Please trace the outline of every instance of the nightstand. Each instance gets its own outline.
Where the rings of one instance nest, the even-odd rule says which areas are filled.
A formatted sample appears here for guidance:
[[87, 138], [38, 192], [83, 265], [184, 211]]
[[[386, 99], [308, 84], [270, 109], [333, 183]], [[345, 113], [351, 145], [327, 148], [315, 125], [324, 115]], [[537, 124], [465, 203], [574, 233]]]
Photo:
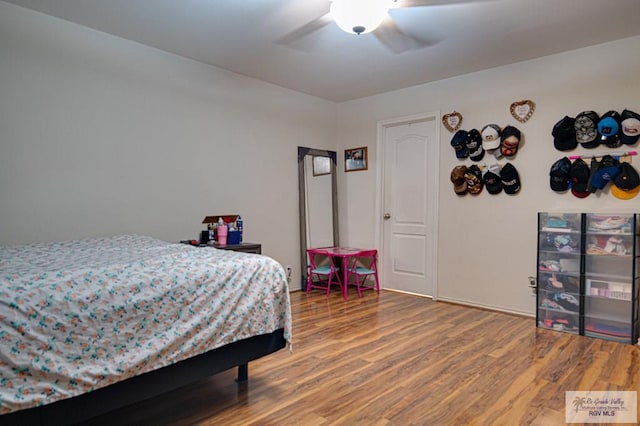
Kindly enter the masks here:
[[217, 243], [212, 246], [219, 249], [241, 252], [250, 253], [261, 254], [261, 244], [255, 243], [242, 242], [238, 244], [228, 244], [224, 246], [217, 245]]

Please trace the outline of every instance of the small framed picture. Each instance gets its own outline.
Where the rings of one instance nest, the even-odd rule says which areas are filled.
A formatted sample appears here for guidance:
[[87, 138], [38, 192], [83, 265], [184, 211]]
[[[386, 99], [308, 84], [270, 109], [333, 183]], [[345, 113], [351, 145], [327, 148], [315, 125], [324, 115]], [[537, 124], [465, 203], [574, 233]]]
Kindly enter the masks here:
[[317, 176], [326, 175], [331, 173], [331, 162], [329, 157], [319, 156], [313, 156], [313, 176]]
[[347, 149], [345, 151], [345, 172], [367, 170], [368, 168], [367, 147], [357, 147], [359, 148]]

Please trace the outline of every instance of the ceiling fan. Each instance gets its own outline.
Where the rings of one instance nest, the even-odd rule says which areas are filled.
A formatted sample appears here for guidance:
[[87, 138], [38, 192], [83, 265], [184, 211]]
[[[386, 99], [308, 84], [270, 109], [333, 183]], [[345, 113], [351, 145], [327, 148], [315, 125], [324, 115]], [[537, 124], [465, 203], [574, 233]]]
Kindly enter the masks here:
[[391, 51], [397, 54], [425, 47], [433, 44], [433, 42], [412, 35], [400, 29], [388, 12], [393, 9], [404, 8], [433, 6], [467, 2], [473, 0], [330, 0], [329, 10], [323, 15], [294, 30], [278, 40], [278, 44], [288, 45], [333, 22], [339, 26], [345, 32], [356, 35], [366, 34], [370, 32]]

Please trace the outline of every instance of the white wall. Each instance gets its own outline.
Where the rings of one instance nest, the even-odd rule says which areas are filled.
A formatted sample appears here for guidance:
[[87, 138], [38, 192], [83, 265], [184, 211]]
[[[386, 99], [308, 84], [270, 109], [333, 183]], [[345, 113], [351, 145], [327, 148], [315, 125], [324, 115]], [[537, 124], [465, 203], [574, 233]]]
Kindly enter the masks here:
[[[340, 104], [338, 110], [341, 149], [368, 145], [370, 162], [368, 172], [340, 173], [340, 218], [342, 243], [355, 246], [375, 246], [376, 172], [378, 168], [376, 148], [376, 121], [438, 110], [443, 114], [456, 110], [463, 114], [463, 129], [482, 128], [485, 124], [514, 125], [522, 131], [526, 140], [513, 160], [522, 180], [522, 191], [516, 196], [482, 194], [478, 197], [454, 195], [449, 177], [451, 169], [460, 162], [449, 144], [452, 134], [441, 126], [439, 209], [439, 246], [437, 298], [529, 314], [535, 313], [535, 300], [528, 288], [527, 276], [536, 274], [536, 212], [548, 210], [614, 212], [640, 212], [640, 198], [624, 202], [606, 194], [593, 195], [583, 200], [549, 190], [549, 168], [553, 162], [564, 155], [554, 149], [550, 132], [554, 124], [566, 114], [573, 116], [584, 110], [593, 109], [601, 114], [611, 109], [622, 111], [625, 107], [640, 112], [640, 58], [637, 54], [640, 38], [636, 37], [619, 41], [493, 69]], [[525, 99], [536, 102], [536, 111], [528, 122], [520, 124], [509, 113], [510, 103]], [[634, 157], [633, 165], [640, 170], [640, 157]], [[574, 153], [588, 151], [578, 148]]]
[[147, 234], [171, 241], [198, 237], [205, 215], [241, 213], [245, 223], [245, 240], [263, 243], [263, 252], [294, 268], [294, 276], [299, 276], [297, 145], [335, 150], [335, 104], [234, 74], [9, 4], [0, 1], [0, 244], [26, 243], [132, 232]]
[[[464, 129], [479, 128], [488, 123], [516, 124], [527, 139], [513, 162], [520, 172], [524, 189], [516, 196], [455, 197], [449, 181], [449, 171], [458, 163], [449, 144], [451, 134], [441, 127], [439, 225], [438, 298], [533, 314], [534, 304], [525, 277], [535, 274], [536, 212], [547, 210], [606, 211], [638, 211], [640, 200], [619, 201], [606, 194], [580, 200], [548, 190], [548, 168], [561, 154], [553, 149], [550, 133], [552, 125], [565, 114], [574, 115], [583, 110], [640, 109], [640, 58], [636, 53], [640, 41], [637, 37], [336, 105], [332, 103], [247, 78], [21, 8], [0, 1], [0, 244], [24, 243], [130, 232], [149, 234], [168, 240], [196, 238], [205, 215], [240, 213], [245, 220], [246, 240], [262, 242], [264, 251], [284, 264], [294, 265], [294, 276], [299, 276], [297, 176], [297, 145], [338, 150], [341, 243], [356, 246], [375, 246], [376, 154], [376, 122], [380, 120], [440, 110], [442, 114], [456, 110], [464, 115]], [[369, 146], [369, 171], [344, 173], [342, 148]], [[517, 124], [507, 110], [512, 101], [531, 98], [538, 105], [531, 121]]]

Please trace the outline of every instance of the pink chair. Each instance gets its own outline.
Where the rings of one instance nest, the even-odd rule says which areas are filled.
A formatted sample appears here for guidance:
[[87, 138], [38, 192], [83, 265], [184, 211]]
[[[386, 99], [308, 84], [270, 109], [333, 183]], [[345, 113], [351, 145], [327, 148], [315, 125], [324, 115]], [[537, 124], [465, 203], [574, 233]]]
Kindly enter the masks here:
[[[362, 250], [355, 255], [349, 264], [348, 269], [348, 277], [355, 276], [355, 284], [357, 287], [359, 297], [362, 297], [362, 290], [375, 289], [378, 294], [380, 292], [377, 265], [378, 252], [375, 250]], [[375, 281], [369, 285], [365, 285], [368, 276], [373, 276]]]
[[[335, 266], [333, 257], [325, 250], [321, 249], [308, 249], [307, 252], [309, 260], [307, 286], [306, 292], [309, 294], [312, 288], [316, 288], [326, 290], [327, 296], [329, 296], [332, 283], [339, 286], [342, 294], [342, 285], [339, 274], [339, 268]], [[316, 281], [312, 278], [316, 276]]]

